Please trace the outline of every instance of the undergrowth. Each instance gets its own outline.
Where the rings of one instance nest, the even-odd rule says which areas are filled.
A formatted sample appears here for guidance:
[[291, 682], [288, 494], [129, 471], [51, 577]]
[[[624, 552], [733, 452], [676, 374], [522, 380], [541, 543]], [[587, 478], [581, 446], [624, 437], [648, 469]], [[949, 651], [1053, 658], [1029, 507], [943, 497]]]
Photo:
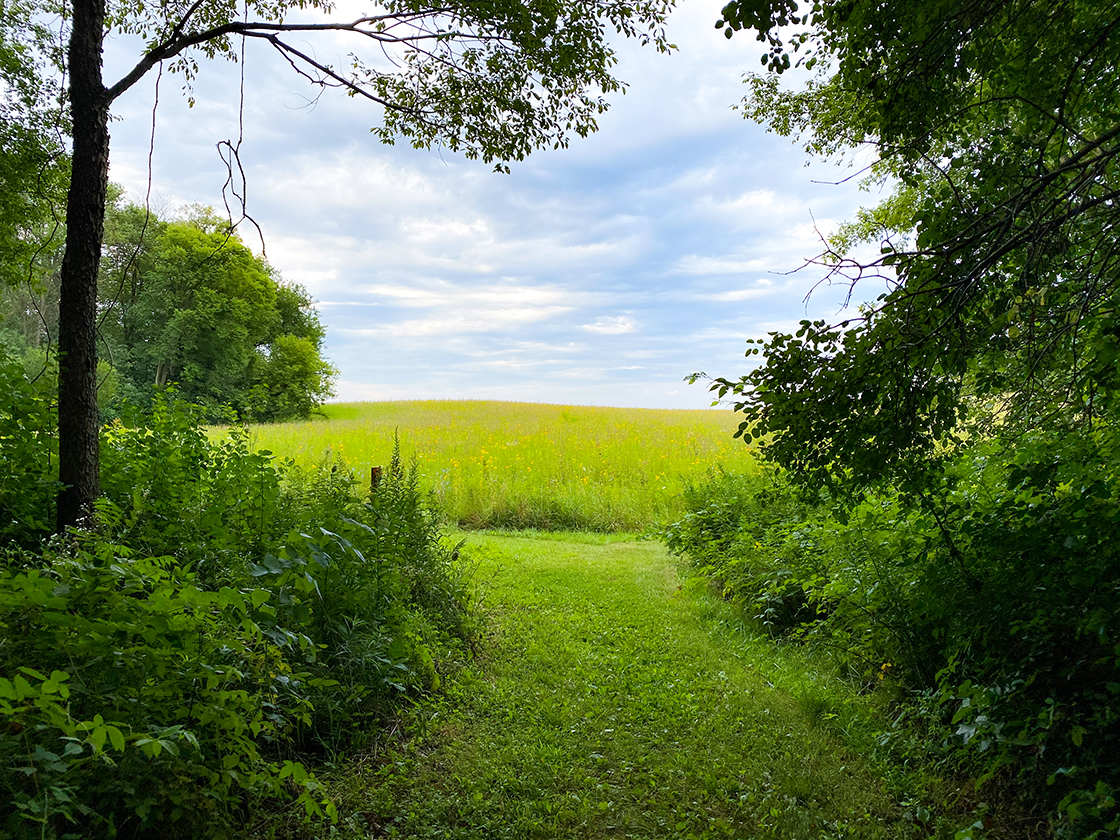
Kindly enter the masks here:
[[826, 651], [851, 679], [869, 691], [890, 687], [899, 726], [884, 742], [902, 760], [947, 783], [961, 813], [958, 838], [1105, 838], [1120, 834], [1115, 795], [1120, 786], [1120, 614], [1116, 607], [1120, 586], [1120, 482], [1116, 481], [1120, 449], [1111, 429], [1082, 434], [1037, 432], [1018, 436], [1011, 448], [996, 440], [974, 442], [953, 455], [941, 486], [917, 497], [882, 489], [848, 505], [802, 490], [776, 469], [745, 476], [718, 472], [686, 493], [691, 512], [666, 530], [666, 542], [781, 640]]
[[[213, 837], [264, 832], [276, 815], [295, 807], [305, 819], [333, 818], [334, 805], [323, 793], [314, 767], [330, 756], [362, 748], [409, 697], [437, 688], [448, 663], [467, 660], [473, 627], [464, 568], [411, 468], [393, 455], [377, 493], [363, 498], [343, 465], [297, 468], [250, 449], [244, 429], [214, 443], [203, 432], [196, 409], [164, 393], [150, 415], [112, 424], [102, 434], [103, 497], [86, 528], [47, 540], [42, 518], [25, 518], [19, 495], [0, 496], [6, 536], [0, 562], [0, 837]], [[6, 463], [20, 465], [30, 493], [52, 489], [51, 460], [40, 426], [22, 418], [49, 416], [49, 403], [20, 377], [9, 377], [1, 419]]]

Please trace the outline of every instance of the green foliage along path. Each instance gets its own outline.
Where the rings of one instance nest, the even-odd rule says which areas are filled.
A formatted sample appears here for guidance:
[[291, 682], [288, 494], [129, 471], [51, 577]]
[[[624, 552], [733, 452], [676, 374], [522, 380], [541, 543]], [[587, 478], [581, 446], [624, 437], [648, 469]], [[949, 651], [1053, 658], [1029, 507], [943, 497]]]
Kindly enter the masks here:
[[802, 703], [774, 687], [782, 667], [771, 644], [726, 629], [724, 605], [680, 581], [665, 548], [651, 542], [621, 542], [606, 536], [471, 536], [491, 622], [480, 662], [454, 680], [448, 695], [420, 703], [409, 726], [416, 733], [378, 769], [347, 776], [336, 791], [357, 835], [417, 838], [763, 838], [904, 837], [909, 835], [882, 783], [860, 759], [846, 753]]

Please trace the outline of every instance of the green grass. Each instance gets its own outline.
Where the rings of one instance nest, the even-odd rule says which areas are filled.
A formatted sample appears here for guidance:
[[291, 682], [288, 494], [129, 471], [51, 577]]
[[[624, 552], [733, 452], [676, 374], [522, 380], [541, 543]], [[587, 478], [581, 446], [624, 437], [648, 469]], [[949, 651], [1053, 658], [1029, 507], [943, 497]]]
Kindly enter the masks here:
[[[481, 534], [470, 537], [491, 631], [479, 658], [450, 681], [447, 695], [424, 698], [405, 720], [406, 737], [379, 759], [346, 767], [330, 789], [346, 818], [337, 829], [342, 837], [454, 838], [624, 838], [824, 840], [828, 838], [902, 838], [919, 836], [866, 761], [846, 751], [830, 725], [835, 698], [864, 703], [822, 675], [807, 676], [803, 663], [792, 665], [774, 645], [735, 629], [728, 606], [680, 580], [664, 548], [654, 543]], [[815, 691], [782, 691], [786, 677]]]
[[335, 404], [326, 406], [327, 420], [258, 426], [253, 429], [254, 445], [304, 464], [321, 463], [340, 457], [365, 480], [371, 466], [387, 464], [397, 433], [406, 458], [417, 458], [423, 483], [432, 490], [450, 520], [466, 528], [556, 529], [601, 531], [642, 531], [675, 520], [683, 514], [680, 497], [682, 484], [722, 465], [736, 471], [749, 470], [754, 463], [747, 447], [732, 437], [739, 417], [729, 410], [691, 411], [607, 408], [482, 401], [418, 401]]

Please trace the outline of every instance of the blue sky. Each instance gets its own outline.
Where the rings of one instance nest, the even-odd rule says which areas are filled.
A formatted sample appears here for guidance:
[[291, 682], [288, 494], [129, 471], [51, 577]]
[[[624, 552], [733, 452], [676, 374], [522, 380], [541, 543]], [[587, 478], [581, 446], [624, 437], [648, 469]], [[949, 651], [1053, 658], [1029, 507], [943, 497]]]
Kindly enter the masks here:
[[[536, 153], [506, 176], [444, 151], [380, 146], [368, 132], [381, 116], [374, 107], [331, 92], [310, 103], [314, 92], [263, 48], [248, 54], [242, 162], [248, 181], [248, 209], [262, 228], [268, 259], [286, 277], [310, 289], [327, 329], [326, 353], [339, 369], [338, 399], [497, 399], [657, 408], [700, 408], [712, 402], [705, 388], [681, 381], [694, 370], [729, 376], [746, 371], [745, 340], [796, 324], [802, 317], [835, 317], [843, 290], [823, 288], [805, 303], [806, 292], [821, 278], [818, 270], [793, 271], [820, 249], [819, 238], [876, 197], [857, 191], [850, 167], [807, 162], [798, 145], [741, 119], [731, 108], [742, 95], [742, 74], [759, 66], [757, 43], [749, 36], [726, 40], [713, 26], [721, 3], [685, 3], [670, 18], [669, 36], [681, 49], [668, 57], [622, 41], [617, 75], [630, 84], [625, 96], [615, 95], [598, 133], [563, 150]], [[189, 108], [179, 78], [165, 75], [160, 83], [152, 171], [153, 206], [168, 211], [193, 201], [220, 207], [226, 173], [215, 144], [238, 136], [238, 65], [204, 64]], [[111, 177], [141, 201], [147, 189], [154, 75], [121, 98], [114, 108]], [[107, 75], [135, 58], [136, 44], [118, 39], [106, 49]], [[314, 42], [321, 56], [346, 44]], [[260, 248], [252, 229], [242, 229], [248, 245]]]

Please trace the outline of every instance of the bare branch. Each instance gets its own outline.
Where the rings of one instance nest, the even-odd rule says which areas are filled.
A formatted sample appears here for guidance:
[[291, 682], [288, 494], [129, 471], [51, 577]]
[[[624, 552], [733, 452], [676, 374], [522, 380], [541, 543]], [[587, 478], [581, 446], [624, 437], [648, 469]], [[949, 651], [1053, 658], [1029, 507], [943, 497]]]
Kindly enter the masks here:
[[[366, 88], [340, 75], [330, 67], [314, 59], [308, 55], [283, 41], [275, 34], [260, 35], [252, 34], [246, 37], [260, 37], [270, 42], [299, 74], [313, 83], [322, 86], [341, 87], [387, 108], [402, 110], [400, 106], [373, 94]], [[321, 78], [317, 79], [298, 67], [292, 55], [318, 71], [324, 76], [334, 80], [333, 85]]]

